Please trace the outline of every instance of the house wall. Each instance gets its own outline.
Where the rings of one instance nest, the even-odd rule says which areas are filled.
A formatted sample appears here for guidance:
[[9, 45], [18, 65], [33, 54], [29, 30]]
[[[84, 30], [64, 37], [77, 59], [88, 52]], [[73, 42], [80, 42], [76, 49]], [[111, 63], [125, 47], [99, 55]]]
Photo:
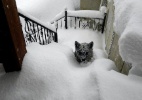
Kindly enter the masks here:
[[80, 0], [80, 9], [83, 10], [99, 10], [100, 5], [101, 1], [102, 0]]
[[108, 3], [108, 14], [106, 23], [105, 34], [105, 40], [106, 48], [105, 48], [108, 54], [108, 58], [114, 61], [119, 71], [120, 72], [124, 74], [128, 74], [129, 71], [131, 67], [131, 65], [123, 61], [119, 53], [119, 46], [118, 44], [119, 36], [118, 36], [113, 28], [114, 16], [114, 12], [115, 8], [113, 4], [113, 0], [110, 0]]
[[131, 67], [131, 65], [123, 61], [119, 53], [119, 47], [118, 43], [119, 37], [116, 33], [113, 28], [114, 16], [114, 12], [115, 8], [113, 4], [113, 0], [80, 0], [80, 9], [83, 10], [99, 10], [100, 6], [100, 4], [105, 6], [107, 5], [108, 10], [107, 14], [107, 18], [105, 28], [105, 42], [106, 46], [105, 49], [108, 54], [108, 58], [114, 61], [119, 71], [120, 72], [127, 75]]

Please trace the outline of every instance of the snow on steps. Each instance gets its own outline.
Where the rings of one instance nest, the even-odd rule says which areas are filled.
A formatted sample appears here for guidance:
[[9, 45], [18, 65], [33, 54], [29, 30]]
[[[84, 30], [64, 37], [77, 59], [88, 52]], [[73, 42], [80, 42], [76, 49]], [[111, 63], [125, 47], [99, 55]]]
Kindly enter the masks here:
[[25, 16], [29, 18], [42, 25], [55, 32], [56, 32], [56, 28], [55, 25], [48, 23], [45, 24], [45, 23], [34, 17], [28, 13], [25, 12], [19, 8], [18, 7], [18, 12]]
[[[98, 18], [103, 19], [104, 17], [104, 13], [106, 13], [106, 7], [104, 6], [103, 5], [100, 9], [100, 11], [94, 10], [82, 10], [72, 11], [70, 10], [64, 9], [67, 10], [68, 14], [67, 12], [68, 16], [71, 16], [77, 17], [90, 18]], [[55, 20], [56, 21], [60, 19], [65, 16], [65, 11], [63, 11], [61, 12], [54, 17], [51, 22], [52, 24]]]
[[94, 62], [82, 65], [81, 65], [75, 60], [74, 55], [71, 48], [67, 46], [58, 43], [52, 43], [48, 45], [43, 46], [36, 43], [31, 43], [27, 48], [27, 53], [25, 57], [23, 62], [23, 66], [21, 72], [16, 72], [5, 74], [0, 75], [0, 99], [3, 100], [95, 100], [133, 100], [141, 100], [142, 87], [141, 86], [142, 78], [133, 76], [126, 76], [116, 72], [116, 67], [113, 61], [106, 59], [102, 56], [98, 55], [99, 57]]
[[99, 11], [93, 10], [82, 10], [72, 11], [65, 9], [65, 11], [63, 11], [56, 15], [51, 22], [51, 23], [56, 25], [57, 29], [59, 28], [57, 27], [65, 28], [63, 27], [64, 25], [66, 29], [69, 27], [74, 27], [75, 29], [78, 28], [87, 28], [85, 27], [95, 30], [97, 29], [100, 30], [102, 29], [102, 33], [104, 28], [103, 22], [104, 22], [107, 10], [105, 6], [102, 6]]

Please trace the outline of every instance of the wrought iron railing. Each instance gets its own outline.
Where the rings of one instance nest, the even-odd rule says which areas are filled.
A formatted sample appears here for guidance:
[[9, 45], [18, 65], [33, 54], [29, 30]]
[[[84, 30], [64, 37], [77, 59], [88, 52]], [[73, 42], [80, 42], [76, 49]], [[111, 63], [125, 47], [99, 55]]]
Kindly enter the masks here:
[[26, 16], [24, 12], [24, 14], [19, 11], [19, 16], [23, 18], [24, 19], [24, 23], [21, 23], [26, 25], [22, 26], [23, 27], [23, 31], [25, 39], [26, 45], [32, 42], [37, 42], [41, 44], [41, 45], [45, 45], [51, 43], [52, 41], [57, 42], [58, 42], [57, 33], [56, 31], [58, 31], [54, 28], [50, 28], [52, 29], [45, 27], [48, 26], [42, 23], [38, 20], [37, 19], [30, 16], [28, 14], [28, 17], [26, 13]]
[[[73, 28], [77, 29], [75, 28], [91, 29], [101, 31], [103, 34], [104, 30], [104, 27], [107, 13], [106, 15], [106, 12], [96, 11], [88, 11], [90, 10], [86, 11], [85, 10], [79, 11], [69, 11], [65, 10], [65, 12], [62, 12], [53, 19], [53, 21], [51, 21], [51, 24], [56, 24], [56, 27], [59, 28], [59, 27], [61, 28], [65, 28], [65, 29], [69, 28]], [[93, 16], [90, 16], [91, 15]]]

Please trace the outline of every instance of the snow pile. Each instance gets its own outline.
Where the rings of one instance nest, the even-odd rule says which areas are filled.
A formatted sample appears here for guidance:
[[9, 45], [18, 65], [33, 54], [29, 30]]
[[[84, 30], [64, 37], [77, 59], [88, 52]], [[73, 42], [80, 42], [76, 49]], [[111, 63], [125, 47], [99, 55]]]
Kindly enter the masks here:
[[50, 21], [54, 16], [60, 12], [65, 8], [67, 8], [71, 10], [75, 10], [74, 4], [77, 2], [74, 3], [72, 0], [16, 0], [16, 1], [18, 8], [19, 8], [25, 12], [30, 14], [40, 20], [44, 22]]
[[[72, 49], [67, 46], [55, 43], [52, 43], [48, 45], [40, 45], [36, 43], [31, 43], [31, 44], [27, 46], [27, 51], [28, 51], [24, 59], [22, 68], [21, 72], [16, 72], [4, 74], [0, 75], [0, 99], [3, 100], [95, 100], [99, 100], [99, 93], [97, 83], [95, 76], [92, 75], [94, 67], [94, 63], [88, 65], [84, 65], [83, 67], [75, 60], [74, 55]], [[108, 65], [110, 61], [107, 61], [106, 65]]]
[[[98, 18], [103, 19], [104, 17], [104, 13], [100, 11], [84, 10], [73, 11], [67, 10], [67, 16], [79, 17], [88, 18]], [[58, 20], [64, 17], [65, 17], [65, 11], [62, 11], [54, 17], [51, 21], [52, 24], [53, 22]]]
[[[127, 62], [132, 63], [133, 67], [131, 71], [129, 72], [132, 74], [140, 75], [141, 72], [142, 74], [142, 53], [141, 54], [142, 48], [142, 27], [141, 29], [142, 23], [142, 13], [139, 12], [142, 12], [142, 1], [140, 0], [114, 0], [115, 8], [115, 23], [114, 23], [116, 34], [117, 32], [120, 36], [121, 35], [119, 42], [120, 54], [123, 60]], [[140, 73], [139, 74], [135, 74], [138, 73]], [[141, 73], [141, 77], [142, 75]]]
[[[18, 12], [23, 15], [34, 21], [38, 23], [51, 30], [55, 32], [56, 32], [56, 28], [55, 25], [48, 23], [45, 24], [45, 23], [36, 18], [25, 12], [19, 8], [18, 7]], [[26, 22], [22, 21], [23, 29], [25, 24], [24, 23]], [[22, 19], [22, 18], [21, 17], [21, 19]]]
[[67, 11], [67, 16], [71, 17], [69, 16], [73, 17], [77, 17], [90, 18], [98, 18], [103, 19], [104, 17], [104, 13], [108, 12], [107, 11], [107, 8], [104, 6], [100, 7], [100, 10], [99, 11], [95, 10], [79, 10], [75, 11], [69, 10], [66, 8], [65, 7], [64, 11], [62, 11], [55, 16], [51, 21], [52, 24], [53, 22], [58, 20], [64, 17], [65, 17], [65, 11]]
[[58, 29], [58, 31], [59, 43], [63, 44], [72, 48], [74, 52], [74, 46], [75, 48], [74, 44], [76, 40], [77, 41], [81, 43], [86, 42], [86, 43], [90, 43], [92, 40], [94, 43], [93, 49], [101, 49], [102, 51], [103, 47], [103, 42], [102, 37], [103, 39], [102, 33], [95, 31], [91, 30], [87, 30], [86, 28], [86, 30], [82, 29], [67, 29], [69, 30], [63, 29]]
[[[101, 100], [141, 100], [142, 87], [141, 86], [142, 78], [133, 76], [126, 76], [116, 72], [117, 71], [116, 67], [113, 61], [104, 58], [99, 57], [93, 62], [89, 64], [83, 66], [76, 61], [72, 49], [69, 47], [58, 43], [52, 43], [48, 45], [40, 45], [36, 43], [32, 43], [27, 46], [27, 53], [24, 59], [22, 68], [21, 72], [16, 72], [4, 74], [0, 74], [0, 99], [3, 100]], [[116, 71], [111, 71], [115, 69]]]
[[142, 88], [141, 84], [142, 82], [142, 78], [137, 76], [138, 77], [134, 77], [126, 76], [122, 74], [112, 70], [110, 71], [101, 70], [97, 70], [95, 75], [96, 75], [98, 81], [98, 85], [100, 93], [100, 99], [103, 100], [141, 100]]
[[76, 11], [68, 11], [68, 16], [82, 17], [91, 18], [103, 18], [104, 16], [104, 14], [99, 11], [87, 10], [80, 10]]
[[53, 18], [52, 19], [50, 22], [51, 23], [53, 23], [64, 17], [65, 17], [65, 13], [66, 7], [64, 10], [59, 13]]

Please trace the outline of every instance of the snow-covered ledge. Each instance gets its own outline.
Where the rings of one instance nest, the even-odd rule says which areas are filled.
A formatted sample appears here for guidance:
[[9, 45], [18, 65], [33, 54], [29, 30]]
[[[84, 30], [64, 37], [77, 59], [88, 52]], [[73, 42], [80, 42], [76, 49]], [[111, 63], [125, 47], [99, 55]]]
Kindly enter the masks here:
[[40, 24], [53, 31], [56, 32], [56, 28], [54, 24], [46, 23], [46, 24], [38, 19], [27, 13], [22, 10], [23, 9], [18, 8], [18, 13], [19, 13], [27, 17]]
[[115, 15], [114, 28], [116, 32], [120, 37], [119, 42], [119, 46], [120, 54], [122, 58], [124, 61], [132, 63], [132, 67], [133, 66], [129, 73], [129, 74], [133, 74], [137, 75], [142, 76], [142, 26], [142, 13], [139, 12], [142, 12], [142, 1], [140, 0], [114, 0], [115, 10]]
[[50, 23], [55, 23], [53, 22], [57, 21], [62, 18], [65, 17], [65, 12], [66, 10], [67, 10], [67, 16], [69, 17], [73, 16], [71, 17], [79, 17], [90, 18], [94, 18], [103, 19], [104, 18], [104, 14], [107, 12], [107, 8], [105, 6], [101, 6], [100, 9], [101, 10], [82, 10], [72, 11], [70, 10], [65, 9], [65, 11], [64, 11], [62, 11], [53, 18]]

